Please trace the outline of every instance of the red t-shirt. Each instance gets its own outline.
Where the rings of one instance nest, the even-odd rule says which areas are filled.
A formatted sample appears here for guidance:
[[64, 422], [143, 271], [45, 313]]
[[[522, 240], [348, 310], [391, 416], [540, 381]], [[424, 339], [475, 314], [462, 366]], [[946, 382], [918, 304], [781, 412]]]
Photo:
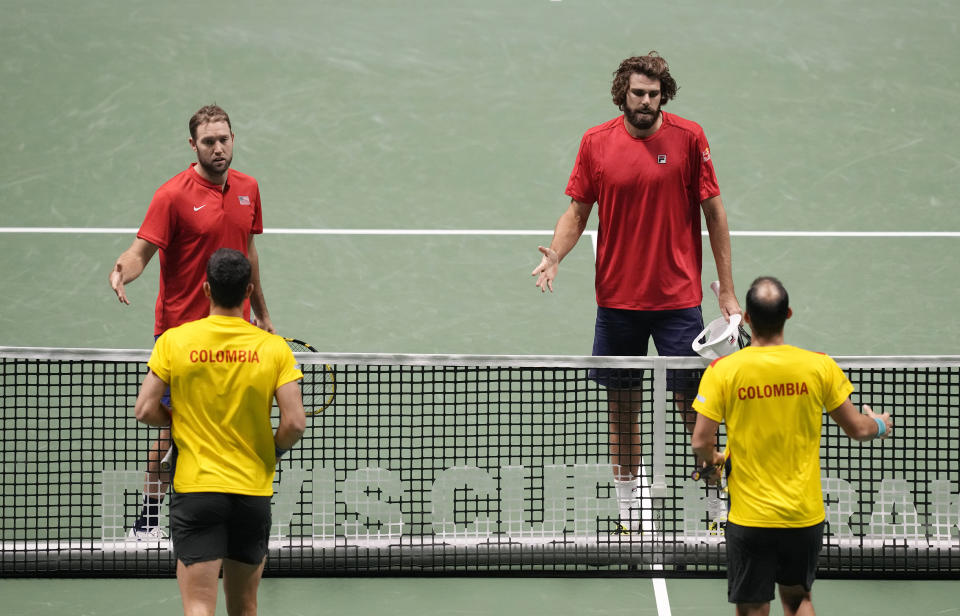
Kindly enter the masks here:
[[[170, 328], [207, 316], [209, 312], [209, 300], [202, 291], [202, 284], [206, 277], [206, 263], [213, 252], [222, 247], [233, 248], [247, 255], [249, 235], [263, 232], [259, 187], [254, 178], [230, 168], [224, 189], [205, 180], [193, 169], [195, 162], [189, 168], [170, 179], [156, 191], [137, 236], [159, 247], [160, 273], [159, 291], [156, 304], [155, 334], [159, 335]], [[244, 303], [244, 315], [249, 320], [249, 301]]]
[[702, 258], [700, 202], [720, 194], [706, 138], [699, 124], [662, 111], [663, 123], [655, 134], [645, 139], [634, 138], [626, 131], [623, 115], [589, 130], [584, 135], [566, 191], [571, 198], [584, 203], [598, 203], [599, 224], [595, 283], [598, 306], [638, 310], [667, 310], [699, 306], [702, 300], [701, 280]]

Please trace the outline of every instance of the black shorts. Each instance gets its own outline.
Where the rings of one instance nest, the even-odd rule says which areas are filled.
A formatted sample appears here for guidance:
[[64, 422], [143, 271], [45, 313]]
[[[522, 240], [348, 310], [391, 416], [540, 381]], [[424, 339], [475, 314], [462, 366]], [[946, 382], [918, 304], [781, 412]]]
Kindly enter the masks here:
[[[592, 356], [646, 356], [651, 336], [659, 356], [696, 356], [691, 344], [704, 328], [701, 306], [683, 309], [654, 311], [643, 311], [598, 307]], [[642, 387], [643, 371], [626, 369], [592, 369], [588, 375], [600, 385], [613, 389], [634, 389]], [[667, 391], [694, 394], [697, 390], [702, 371], [696, 370], [667, 370]]]
[[259, 564], [267, 554], [268, 542], [271, 525], [271, 497], [207, 492], [194, 493], [172, 493], [170, 508], [170, 527], [175, 557], [186, 565], [225, 558], [249, 564]]
[[773, 601], [776, 583], [787, 586], [801, 585], [808, 591], [812, 588], [823, 537], [824, 523], [804, 528], [761, 528], [736, 525], [728, 521], [725, 529], [728, 581], [728, 602], [733, 603], [763, 603]]

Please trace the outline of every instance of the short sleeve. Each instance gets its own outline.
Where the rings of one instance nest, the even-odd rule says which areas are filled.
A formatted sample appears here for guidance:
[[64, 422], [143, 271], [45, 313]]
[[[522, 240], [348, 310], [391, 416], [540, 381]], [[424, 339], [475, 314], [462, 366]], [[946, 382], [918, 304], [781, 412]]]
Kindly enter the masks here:
[[825, 409], [830, 412], [838, 408], [850, 395], [854, 391], [854, 387], [846, 375], [839, 366], [832, 358], [825, 356], [825, 360], [827, 364], [824, 387], [824, 397], [823, 404]]
[[698, 391], [693, 403], [693, 409], [718, 423], [724, 421], [725, 411], [722, 380], [713, 365], [707, 368], [702, 377]]
[[151, 371], [155, 374], [163, 381], [169, 385], [171, 381], [171, 367], [170, 362], [171, 354], [169, 346], [170, 340], [169, 334], [165, 332], [155, 342], [148, 364]]
[[168, 195], [163, 190], [157, 190], [149, 206], [143, 222], [136, 236], [153, 244], [164, 250], [168, 248], [169, 243], [175, 232], [175, 224], [172, 203]]
[[250, 234], [262, 234], [263, 232], [262, 210], [261, 205], [261, 201], [258, 184], [255, 188], [253, 201], [254, 215], [250, 230]]
[[298, 380], [303, 378], [303, 374], [292, 352], [287, 344], [278, 335], [277, 339], [276, 350], [278, 357], [278, 376], [276, 384], [276, 389], [287, 383]]
[[720, 194], [717, 178], [713, 164], [710, 149], [705, 135], [702, 130], [697, 130], [695, 140], [696, 146], [695, 161], [698, 166], [697, 175], [699, 179], [698, 194], [700, 202]]
[[582, 203], [592, 204], [597, 201], [597, 192], [594, 180], [595, 175], [589, 135], [585, 134], [581, 141], [580, 147], [568, 183], [565, 194], [573, 199]]

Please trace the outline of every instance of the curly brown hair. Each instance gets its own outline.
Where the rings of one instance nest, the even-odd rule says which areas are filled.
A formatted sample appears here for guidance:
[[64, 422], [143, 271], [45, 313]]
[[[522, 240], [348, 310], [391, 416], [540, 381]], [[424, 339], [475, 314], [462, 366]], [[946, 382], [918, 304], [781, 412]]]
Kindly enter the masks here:
[[658, 79], [661, 84], [661, 106], [665, 105], [676, 96], [679, 86], [670, 74], [667, 62], [655, 51], [651, 51], [645, 56], [637, 56], [628, 58], [622, 61], [618, 69], [613, 73], [614, 77], [611, 90], [613, 102], [617, 107], [622, 109], [626, 99], [626, 95], [629, 85], [630, 76], [635, 73], [643, 74], [651, 79]]
[[214, 122], [225, 121], [232, 132], [232, 126], [228, 114], [220, 107], [215, 104], [205, 106], [198, 110], [191, 118], [189, 122], [189, 128], [192, 139], [196, 139], [196, 130], [199, 125]]

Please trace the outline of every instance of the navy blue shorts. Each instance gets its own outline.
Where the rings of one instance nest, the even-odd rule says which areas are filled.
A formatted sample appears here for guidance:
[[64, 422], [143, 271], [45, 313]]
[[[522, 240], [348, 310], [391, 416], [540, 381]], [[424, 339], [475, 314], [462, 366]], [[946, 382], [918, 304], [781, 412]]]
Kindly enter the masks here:
[[[683, 309], [656, 311], [644, 311], [610, 308], [598, 306], [593, 351], [593, 356], [646, 356], [651, 336], [659, 356], [697, 356], [692, 347], [693, 340], [703, 331], [702, 311], [699, 306]], [[595, 369], [590, 371], [590, 377], [601, 385], [613, 389], [630, 389], [642, 387], [643, 371], [624, 369]], [[693, 393], [697, 389], [702, 371], [696, 370], [667, 370], [667, 389], [674, 392]]]
[[728, 602], [733, 603], [765, 603], [773, 600], [775, 585], [794, 586], [799, 585], [809, 592], [814, 582], [818, 558], [821, 551], [824, 523], [802, 528], [761, 528], [736, 525], [728, 521], [725, 528], [728, 577]]
[[172, 493], [170, 509], [170, 527], [175, 557], [186, 565], [225, 558], [249, 564], [259, 564], [267, 554], [271, 519], [271, 497], [209, 492], [193, 493]]

